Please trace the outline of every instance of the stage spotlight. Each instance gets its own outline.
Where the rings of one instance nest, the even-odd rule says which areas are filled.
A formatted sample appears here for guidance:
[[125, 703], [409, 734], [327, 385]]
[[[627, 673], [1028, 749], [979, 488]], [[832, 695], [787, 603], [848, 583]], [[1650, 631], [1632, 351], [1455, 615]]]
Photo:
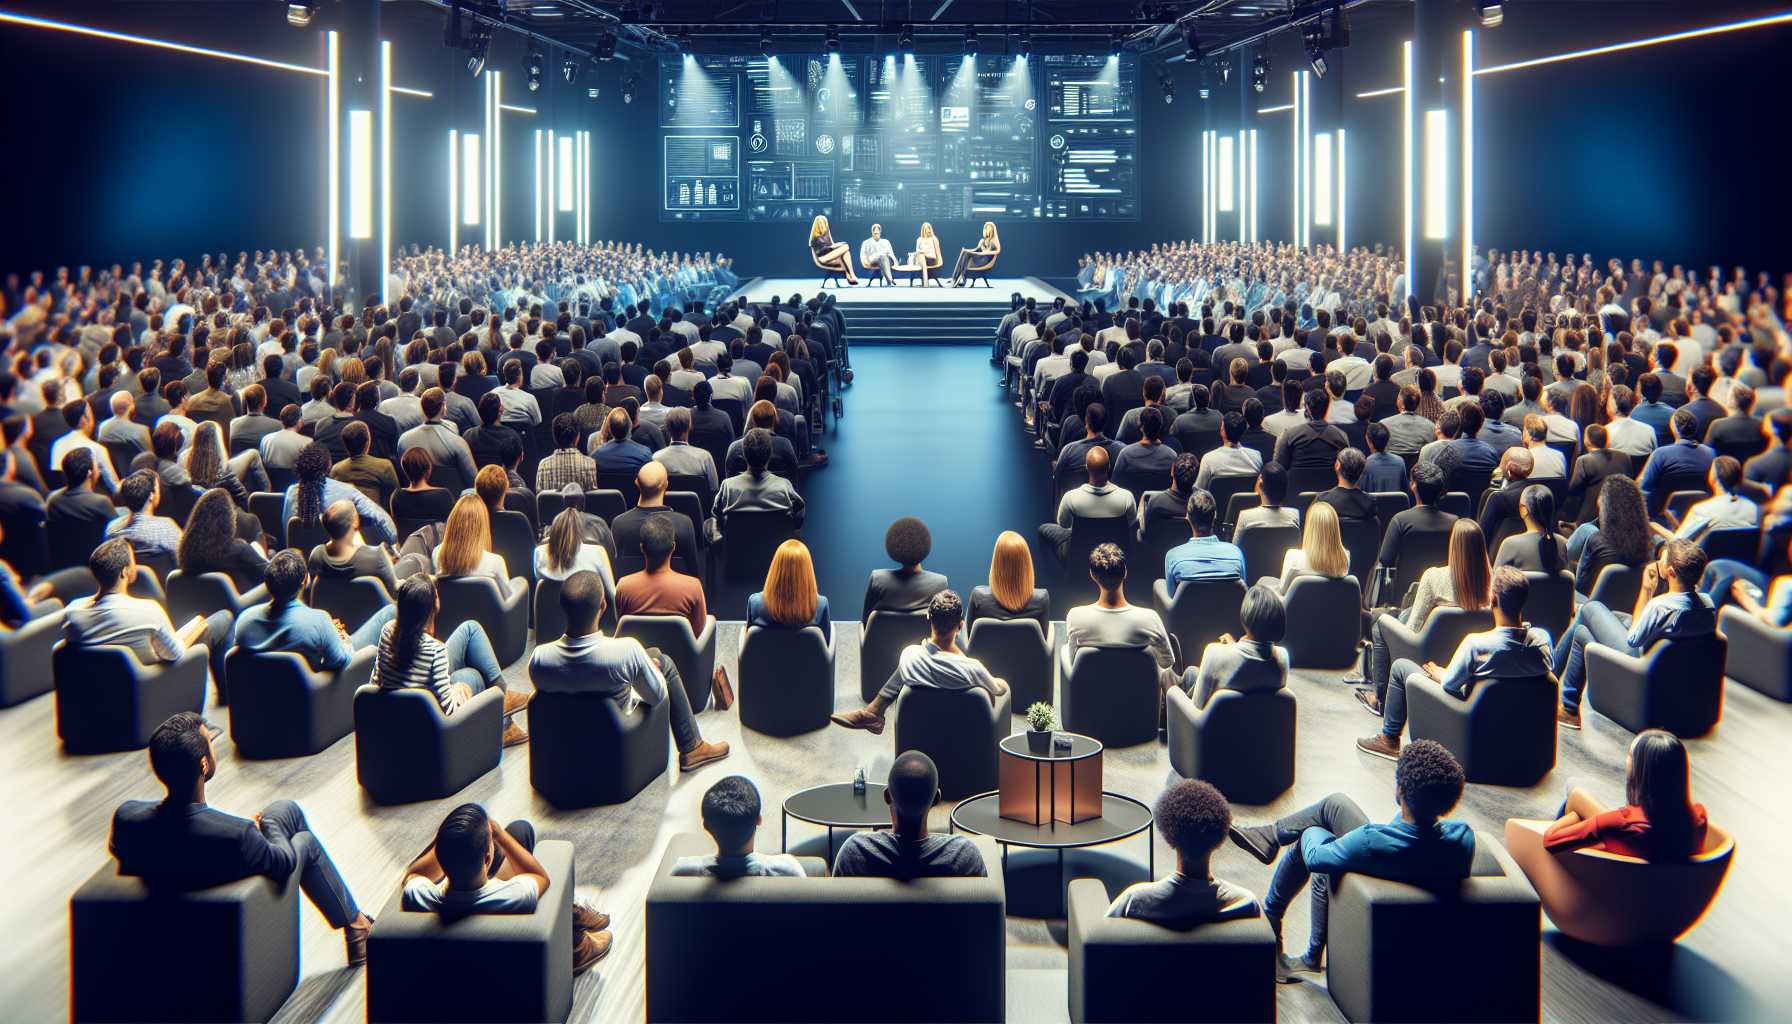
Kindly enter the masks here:
[[1233, 65], [1230, 57], [1221, 57], [1218, 62], [1218, 69], [1223, 83], [1229, 82], [1229, 77], [1230, 73], [1233, 69]]
[[964, 42], [964, 50], [966, 54], [974, 55], [978, 52], [979, 46], [979, 36], [976, 29], [973, 27], [966, 30]]
[[601, 90], [597, 84], [589, 85], [586, 91], [588, 98], [595, 101], [599, 99]]
[[770, 58], [773, 46], [773, 37], [770, 28], [766, 27], [761, 30], [759, 41], [760, 43], [760, 52], [765, 56]]
[[308, 27], [318, 7], [317, 2], [288, 2], [286, 15], [288, 24], [294, 27]]
[[577, 79], [581, 70], [580, 62], [568, 56], [561, 62], [561, 70], [564, 81], [569, 85], [574, 83]]
[[1178, 27], [1185, 47], [1184, 60], [1193, 63], [1200, 63], [1204, 57], [1193, 22], [1185, 22]]
[[826, 32], [825, 48], [832, 53], [838, 53], [841, 48], [841, 41], [839, 29], [835, 26], [829, 26]]
[[526, 70], [527, 88], [531, 93], [540, 90], [544, 60], [543, 55], [537, 50], [531, 49], [526, 59]]
[[686, 58], [692, 57], [694, 52], [693, 47], [693, 42], [688, 33], [680, 32], [676, 38], [678, 49]]
[[1311, 68], [1317, 77], [1323, 78], [1328, 68], [1326, 58], [1326, 42], [1320, 24], [1316, 22], [1309, 22], [1303, 28], [1303, 48]]
[[1270, 63], [1266, 55], [1260, 54], [1253, 58], [1252, 67], [1252, 87], [1255, 92], [1262, 93], [1266, 90], [1270, 68]]
[[1032, 43], [1030, 31], [1023, 29], [1018, 41], [1017, 48], [1018, 55], [1023, 59], [1029, 58], [1032, 48]]
[[1173, 78], [1165, 73], [1160, 80], [1160, 84], [1163, 95], [1163, 99], [1166, 104], [1172, 104], [1174, 100], [1175, 90], [1175, 83]]
[[1116, 58], [1122, 53], [1126, 38], [1125, 33], [1121, 30], [1116, 30], [1111, 34], [1110, 47], [1110, 56]]
[[639, 84], [639, 77], [637, 73], [631, 71], [622, 78], [622, 88], [621, 97], [624, 104], [632, 104], [635, 92]]
[[466, 61], [466, 68], [470, 75], [476, 78], [480, 76], [485, 68], [489, 52], [490, 40], [489, 30], [482, 30], [476, 32], [468, 41], [468, 55]]
[[912, 25], [904, 25], [900, 31], [898, 41], [898, 49], [906, 53], [913, 53], [915, 49], [915, 37]]
[[1499, 0], [1477, 0], [1475, 5], [1482, 27], [1487, 28], [1499, 27], [1503, 22], [1503, 3]]
[[1205, 68], [1202, 68], [1198, 89], [1198, 95], [1201, 100], [1208, 100], [1211, 95], [1211, 89]]

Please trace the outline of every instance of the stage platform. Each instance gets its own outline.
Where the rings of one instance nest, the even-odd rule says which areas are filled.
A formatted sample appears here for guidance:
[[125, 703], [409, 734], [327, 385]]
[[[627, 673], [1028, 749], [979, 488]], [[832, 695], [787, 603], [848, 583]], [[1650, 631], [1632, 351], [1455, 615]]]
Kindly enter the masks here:
[[898, 274], [898, 284], [887, 287], [879, 284], [856, 287], [845, 286], [817, 288], [822, 278], [816, 274], [798, 278], [756, 278], [743, 285], [732, 297], [745, 297], [747, 301], [766, 301], [774, 295], [785, 299], [794, 292], [806, 298], [822, 291], [837, 297], [837, 304], [842, 307], [861, 305], [983, 305], [1006, 308], [1012, 295], [1016, 292], [1048, 305], [1054, 298], [1070, 296], [1042, 280], [1032, 277], [991, 277], [988, 288], [979, 283], [973, 287], [953, 288], [948, 286], [910, 287]]

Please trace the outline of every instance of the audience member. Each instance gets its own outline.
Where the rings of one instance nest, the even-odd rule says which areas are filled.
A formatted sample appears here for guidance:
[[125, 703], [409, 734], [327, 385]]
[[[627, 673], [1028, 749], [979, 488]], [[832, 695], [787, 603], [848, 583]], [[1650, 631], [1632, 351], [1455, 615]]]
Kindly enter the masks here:
[[1648, 729], [1636, 735], [1627, 752], [1625, 805], [1609, 810], [1585, 789], [1572, 787], [1544, 835], [1544, 848], [1558, 855], [1587, 847], [1647, 861], [1681, 861], [1704, 850], [1709, 822], [1704, 805], [1691, 801], [1689, 754], [1680, 739], [1663, 729]]
[[1225, 840], [1231, 824], [1231, 810], [1226, 798], [1211, 784], [1194, 778], [1174, 782], [1160, 795], [1152, 812], [1156, 828], [1176, 855], [1176, 871], [1163, 880], [1133, 883], [1112, 902], [1106, 916], [1143, 920], [1178, 929], [1188, 929], [1203, 923], [1259, 916], [1261, 911], [1254, 894], [1242, 887], [1214, 877], [1211, 868], [1212, 855]]
[[927, 754], [911, 750], [898, 755], [890, 770], [883, 796], [891, 811], [892, 829], [860, 831], [845, 839], [836, 855], [832, 870], [833, 877], [875, 876], [907, 881], [921, 877], [954, 876], [984, 876], [986, 872], [980, 853], [968, 837], [954, 834], [943, 836], [928, 833], [928, 813], [939, 799], [938, 770]]
[[958, 595], [950, 590], [941, 590], [930, 598], [927, 609], [930, 638], [922, 643], [908, 646], [901, 653], [896, 671], [866, 707], [831, 716], [833, 723], [881, 735], [884, 727], [886, 711], [896, 702], [904, 686], [919, 686], [952, 691], [979, 689], [984, 691], [992, 705], [1008, 691], [1007, 683], [991, 675], [979, 661], [964, 654], [957, 644], [957, 637], [964, 618], [964, 608]]
[[1039, 623], [1043, 634], [1050, 637], [1050, 596], [1046, 590], [1036, 588], [1032, 555], [1024, 537], [1013, 531], [1003, 531], [997, 538], [992, 555], [987, 584], [974, 587], [969, 595], [967, 627], [974, 626], [978, 619], [986, 617], [998, 620], [1031, 619]]
[[703, 796], [700, 811], [703, 826], [715, 842], [716, 853], [709, 856], [680, 857], [672, 871], [673, 876], [703, 876], [727, 879], [745, 877], [804, 877], [804, 869], [795, 857], [785, 853], [762, 854], [755, 851], [755, 833], [762, 822], [760, 794], [756, 786], [745, 776], [727, 776], [710, 787]]
[[530, 695], [505, 690], [502, 670], [483, 627], [473, 619], [460, 624], [444, 643], [433, 635], [440, 604], [434, 581], [424, 572], [401, 581], [396, 597], [394, 618], [381, 631], [371, 682], [384, 689], [419, 688], [433, 692], [444, 714], [451, 716], [475, 694], [491, 686], [504, 690], [504, 715], [507, 720], [502, 741], [507, 748], [527, 741], [527, 734], [510, 718], [527, 707]]

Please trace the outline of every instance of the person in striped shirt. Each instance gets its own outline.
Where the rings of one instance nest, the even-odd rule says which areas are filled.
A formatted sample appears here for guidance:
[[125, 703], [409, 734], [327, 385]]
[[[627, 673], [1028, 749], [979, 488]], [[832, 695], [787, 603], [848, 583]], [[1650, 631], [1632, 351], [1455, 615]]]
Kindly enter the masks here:
[[[444, 642], [434, 636], [439, 600], [433, 577], [421, 572], [401, 581], [396, 602], [396, 618], [381, 630], [371, 682], [384, 689], [425, 688], [434, 692], [444, 714], [451, 716], [478, 692], [492, 686], [505, 690], [501, 667], [482, 626], [476, 621], [463, 622]], [[505, 727], [502, 744], [507, 747], [527, 742], [528, 735], [512, 718], [527, 707], [531, 695], [505, 691], [504, 702]]]

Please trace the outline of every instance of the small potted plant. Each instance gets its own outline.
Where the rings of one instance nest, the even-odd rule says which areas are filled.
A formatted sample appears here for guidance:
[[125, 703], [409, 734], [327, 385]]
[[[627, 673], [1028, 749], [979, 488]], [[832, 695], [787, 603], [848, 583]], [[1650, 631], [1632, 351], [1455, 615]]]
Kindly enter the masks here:
[[1034, 702], [1025, 713], [1029, 728], [1027, 738], [1029, 751], [1035, 754], [1048, 754], [1051, 748], [1053, 730], [1055, 726], [1055, 713], [1051, 704], [1044, 702]]

